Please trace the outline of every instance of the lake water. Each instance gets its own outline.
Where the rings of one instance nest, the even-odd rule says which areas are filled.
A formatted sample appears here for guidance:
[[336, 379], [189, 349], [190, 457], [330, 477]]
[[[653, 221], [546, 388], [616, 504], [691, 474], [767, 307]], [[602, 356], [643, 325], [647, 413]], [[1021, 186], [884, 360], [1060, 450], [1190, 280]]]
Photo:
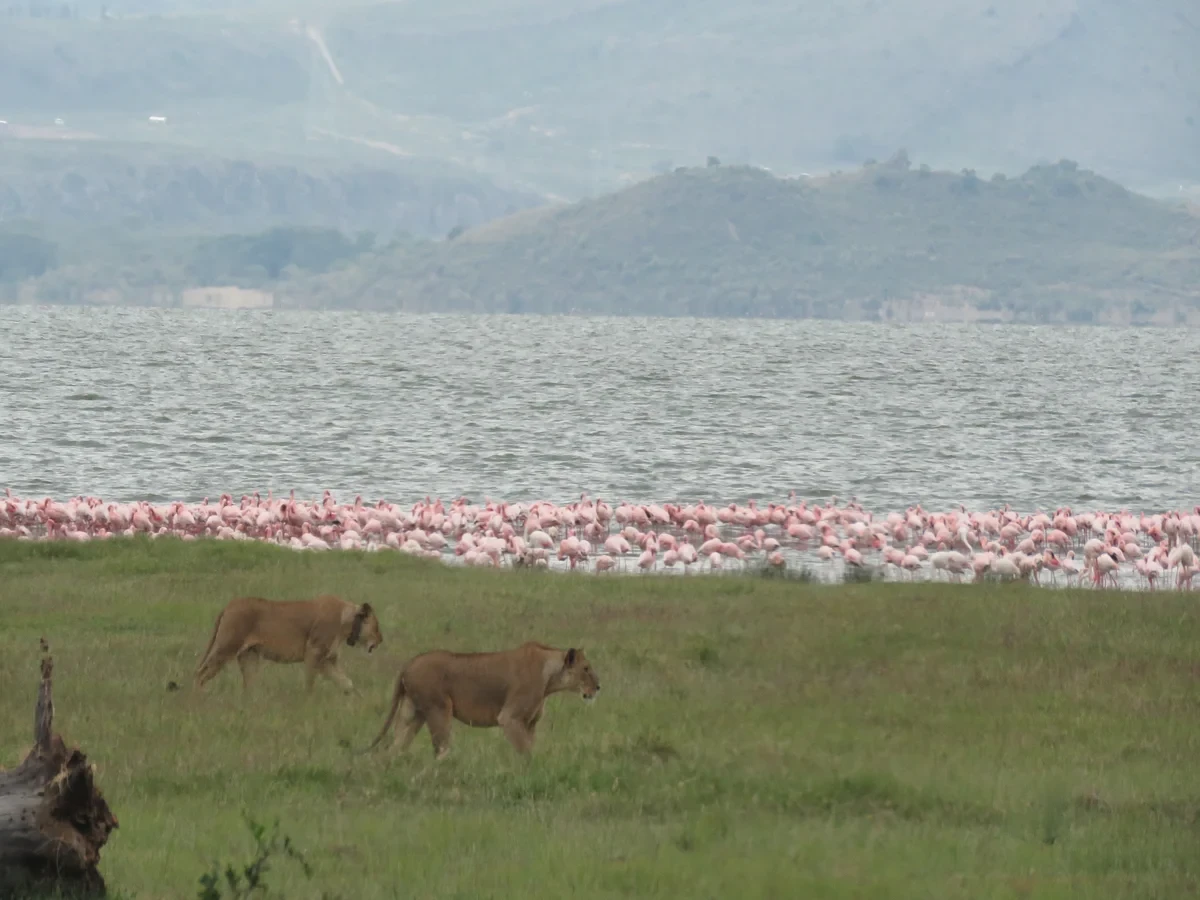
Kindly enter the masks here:
[[410, 503], [420, 496], [569, 500], [585, 490], [608, 501], [761, 500], [851, 498], [879, 511], [908, 506], [983, 508], [1008, 503], [1023, 511], [1057, 506], [1159, 510], [1200, 504], [1200, 332], [1183, 330], [940, 325], [875, 325], [818, 321], [760, 321], [0, 307], [0, 484], [23, 496], [94, 494], [109, 500], [161, 500], [273, 491], [312, 498], [328, 487], [338, 497]]

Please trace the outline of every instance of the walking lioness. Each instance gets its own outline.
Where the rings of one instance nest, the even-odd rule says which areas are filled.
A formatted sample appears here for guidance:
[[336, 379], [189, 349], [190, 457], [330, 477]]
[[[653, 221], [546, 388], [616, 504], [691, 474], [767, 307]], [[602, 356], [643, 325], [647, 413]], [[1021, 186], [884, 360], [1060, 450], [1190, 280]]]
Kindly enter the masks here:
[[311, 691], [317, 673], [321, 673], [335, 682], [347, 693], [354, 689], [352, 682], [338, 666], [338, 645], [364, 646], [369, 654], [383, 641], [376, 614], [368, 602], [359, 606], [333, 595], [322, 595], [313, 599], [294, 601], [272, 601], [257, 597], [243, 597], [232, 600], [217, 617], [209, 644], [195, 674], [195, 684], [198, 689], [214, 677], [232, 659], [236, 658], [241, 670], [244, 688], [248, 688], [253, 670], [261, 660], [282, 663], [304, 663], [306, 668], [306, 688]]
[[601, 687], [597, 676], [582, 649], [559, 649], [529, 641], [515, 649], [483, 653], [428, 652], [414, 657], [404, 666], [397, 679], [388, 716], [378, 736], [362, 753], [375, 749], [395, 721], [395, 745], [405, 751], [424, 724], [429, 726], [436, 760], [449, 753], [452, 718], [474, 727], [501, 727], [513, 747], [521, 754], [530, 754], [547, 696], [564, 691], [578, 691], [587, 702], [593, 700]]

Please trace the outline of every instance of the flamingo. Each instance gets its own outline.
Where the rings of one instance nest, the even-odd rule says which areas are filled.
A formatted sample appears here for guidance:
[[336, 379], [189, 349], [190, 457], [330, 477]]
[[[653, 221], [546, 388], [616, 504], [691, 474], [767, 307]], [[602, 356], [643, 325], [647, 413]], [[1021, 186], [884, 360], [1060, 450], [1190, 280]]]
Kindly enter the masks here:
[[313, 501], [288, 494], [222, 494], [215, 500], [117, 503], [93, 496], [21, 498], [7, 490], [0, 499], [0, 538], [82, 541], [137, 534], [156, 538], [168, 534], [187, 540], [259, 540], [299, 549], [398, 550], [425, 558], [459, 560], [488, 568], [520, 563], [546, 566], [552, 558], [571, 568], [587, 564], [598, 551], [597, 571], [616, 569], [627, 555], [636, 554], [640, 570], [691, 566], [718, 553], [718, 570], [734, 559], [748, 566], [753, 559], [773, 568], [790, 551], [829, 562], [839, 555], [847, 568], [884, 563], [912, 580], [927, 566], [936, 579], [942, 571], [955, 580], [972, 571], [977, 581], [989, 572], [1054, 584], [1060, 571], [1069, 582], [1085, 571], [1097, 586], [1117, 585], [1122, 568], [1129, 563], [1140, 584], [1155, 590], [1164, 570], [1181, 590], [1195, 583], [1200, 510], [1134, 514], [1126, 510], [1078, 512], [1066, 507], [1024, 514], [1009, 507], [973, 511], [961, 506], [938, 513], [918, 505], [877, 515], [856, 500], [816, 503], [789, 493], [786, 502], [708, 504], [705, 500], [671, 503], [591, 500], [586, 492], [569, 502], [426, 497], [405, 510], [381, 498], [368, 504], [360, 494], [350, 502], [339, 501], [328, 489]]

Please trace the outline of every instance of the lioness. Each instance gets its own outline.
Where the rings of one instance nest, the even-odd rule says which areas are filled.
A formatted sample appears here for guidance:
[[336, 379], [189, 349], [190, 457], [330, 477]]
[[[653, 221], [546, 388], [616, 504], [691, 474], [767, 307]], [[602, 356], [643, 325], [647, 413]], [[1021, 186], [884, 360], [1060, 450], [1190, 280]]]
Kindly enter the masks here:
[[306, 667], [306, 689], [311, 691], [318, 671], [332, 680], [348, 693], [353, 690], [353, 683], [338, 666], [338, 647], [344, 641], [347, 646], [363, 645], [369, 654], [383, 642], [378, 620], [369, 602], [359, 606], [333, 595], [322, 595], [313, 599], [294, 601], [272, 601], [257, 597], [242, 597], [232, 600], [217, 617], [209, 644], [195, 674], [195, 687], [200, 688], [218, 673], [230, 659], [236, 658], [240, 666], [244, 689], [248, 688], [251, 675], [261, 659], [281, 663], [304, 662]]
[[429, 726], [436, 760], [443, 759], [449, 751], [452, 718], [474, 727], [501, 727], [513, 747], [524, 756], [531, 752], [537, 727], [548, 695], [576, 689], [587, 702], [594, 699], [600, 688], [598, 677], [581, 649], [559, 649], [529, 641], [514, 650], [480, 653], [428, 652], [414, 657], [404, 666], [397, 679], [388, 716], [377, 738], [361, 754], [375, 748], [395, 721], [395, 744], [404, 752], [424, 724]]

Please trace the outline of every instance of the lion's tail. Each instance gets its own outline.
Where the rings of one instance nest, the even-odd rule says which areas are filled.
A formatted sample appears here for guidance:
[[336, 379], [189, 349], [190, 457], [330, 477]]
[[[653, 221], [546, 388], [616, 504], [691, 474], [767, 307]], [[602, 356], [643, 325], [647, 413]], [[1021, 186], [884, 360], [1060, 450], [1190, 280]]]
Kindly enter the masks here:
[[194, 677], [198, 677], [208, 660], [216, 640], [220, 627], [223, 616], [225, 611], [223, 609], [218, 615], [215, 622], [210, 640], [195, 670]]
[[403, 677], [403, 671], [397, 677], [390, 708], [386, 719], [379, 733], [371, 744], [362, 750], [356, 751], [356, 755], [368, 753], [378, 745], [392, 725], [406, 694]]

